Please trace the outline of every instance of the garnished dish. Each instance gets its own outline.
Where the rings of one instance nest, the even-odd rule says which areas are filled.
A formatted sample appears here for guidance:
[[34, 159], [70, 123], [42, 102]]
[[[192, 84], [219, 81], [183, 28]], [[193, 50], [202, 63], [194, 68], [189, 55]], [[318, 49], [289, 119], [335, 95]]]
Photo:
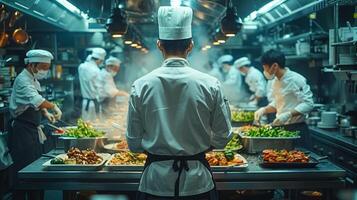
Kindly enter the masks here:
[[307, 156], [304, 152], [296, 150], [289, 151], [287, 150], [277, 150], [267, 149], [263, 151], [262, 156], [263, 162], [272, 163], [308, 163], [309, 161], [309, 156]]
[[144, 165], [147, 157], [147, 155], [143, 153], [133, 153], [129, 151], [124, 151], [122, 152], [121, 152], [114, 154], [108, 162], [108, 165], [114, 166], [117, 165]]
[[238, 154], [237, 154], [232, 151], [222, 151], [224, 152], [218, 151], [214, 151], [206, 153], [206, 158], [211, 166], [233, 166], [238, 165], [246, 163], [245, 162], [242, 157]]

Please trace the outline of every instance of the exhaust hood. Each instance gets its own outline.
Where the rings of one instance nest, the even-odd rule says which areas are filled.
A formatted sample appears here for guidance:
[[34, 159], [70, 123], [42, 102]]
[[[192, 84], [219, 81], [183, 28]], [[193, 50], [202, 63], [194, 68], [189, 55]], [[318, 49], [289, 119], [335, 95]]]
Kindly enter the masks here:
[[65, 0], [0, 0], [0, 2], [8, 6], [27, 14], [58, 27], [67, 31], [76, 32], [81, 32], [88, 31], [88, 25], [87, 21], [85, 17], [81, 15], [80, 10]]

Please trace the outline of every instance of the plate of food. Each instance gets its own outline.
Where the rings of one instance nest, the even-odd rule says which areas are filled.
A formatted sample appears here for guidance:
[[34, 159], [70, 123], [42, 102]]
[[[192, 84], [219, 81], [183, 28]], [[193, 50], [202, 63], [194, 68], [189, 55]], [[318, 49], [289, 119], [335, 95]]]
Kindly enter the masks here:
[[128, 151], [128, 145], [126, 140], [124, 139], [119, 139], [119, 141], [118, 142], [105, 145], [104, 147], [108, 152], [113, 153], [124, 151]]
[[260, 166], [268, 168], [309, 168], [314, 167], [319, 164], [319, 160], [324, 159], [324, 157], [317, 159], [314, 158], [306, 154], [305, 152], [297, 150], [279, 150], [267, 149], [262, 152], [262, 154], [260, 157]]
[[248, 161], [241, 155], [232, 151], [212, 151], [207, 153], [206, 154], [206, 158], [208, 161], [213, 171], [220, 171], [233, 170], [233, 171], [246, 169], [248, 166]]
[[97, 153], [92, 150], [80, 150], [77, 148], [72, 148], [65, 154], [61, 154], [50, 160], [49, 160], [42, 165], [45, 169], [45, 170], [62, 171], [87, 171], [100, 170], [103, 165], [110, 156], [110, 154]]
[[119, 171], [141, 171], [144, 169], [144, 165], [147, 157], [147, 155], [143, 153], [135, 153], [128, 151], [123, 151], [113, 154], [105, 165], [105, 166], [108, 170]]

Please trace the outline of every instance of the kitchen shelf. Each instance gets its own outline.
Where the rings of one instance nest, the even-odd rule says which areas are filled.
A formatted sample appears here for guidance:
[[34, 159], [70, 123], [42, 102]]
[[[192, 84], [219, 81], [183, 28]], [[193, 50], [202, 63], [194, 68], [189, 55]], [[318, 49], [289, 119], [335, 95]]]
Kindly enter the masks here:
[[327, 54], [308, 54], [306, 55], [287, 55], [286, 58], [288, 60], [305, 60], [318, 59], [322, 59], [326, 58], [327, 60], [328, 56]]
[[346, 41], [348, 42], [343, 42], [333, 43], [330, 45], [335, 46], [350, 46], [357, 45], [357, 41]]
[[296, 41], [300, 39], [312, 37], [312, 39], [326, 39], [328, 38], [328, 34], [324, 32], [317, 32], [313, 33], [305, 33], [298, 35], [287, 38], [282, 38], [275, 41], [275, 43], [280, 44], [286, 44], [295, 43]]

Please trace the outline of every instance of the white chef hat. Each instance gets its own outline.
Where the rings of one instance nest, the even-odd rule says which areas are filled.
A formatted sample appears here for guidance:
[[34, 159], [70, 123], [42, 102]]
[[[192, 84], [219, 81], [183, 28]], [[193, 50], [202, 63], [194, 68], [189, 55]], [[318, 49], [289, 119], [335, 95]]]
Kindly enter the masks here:
[[92, 51], [91, 57], [101, 60], [105, 60], [106, 52], [103, 48], [93, 48]]
[[106, 65], [109, 65], [120, 66], [121, 61], [120, 60], [116, 58], [111, 56], [111, 57], [108, 58], [105, 62]]
[[193, 13], [191, 8], [187, 7], [181, 7], [161, 6], [158, 11], [159, 36], [159, 39], [166, 40], [176, 40], [187, 39], [192, 38], [192, 29], [191, 31], [192, 17]]
[[26, 53], [26, 57], [24, 61], [26, 64], [31, 63], [51, 63], [52, 58], [53, 60], [53, 56], [49, 51], [38, 49], [34, 49], [36, 50], [30, 50]]
[[229, 55], [224, 55], [220, 57], [217, 61], [218, 65], [222, 65], [224, 63], [231, 63], [233, 60], [233, 56]]
[[248, 66], [249, 67], [251, 63], [251, 62], [247, 57], [243, 57], [238, 59], [234, 62], [234, 65], [238, 68], [240, 68], [244, 66]]

